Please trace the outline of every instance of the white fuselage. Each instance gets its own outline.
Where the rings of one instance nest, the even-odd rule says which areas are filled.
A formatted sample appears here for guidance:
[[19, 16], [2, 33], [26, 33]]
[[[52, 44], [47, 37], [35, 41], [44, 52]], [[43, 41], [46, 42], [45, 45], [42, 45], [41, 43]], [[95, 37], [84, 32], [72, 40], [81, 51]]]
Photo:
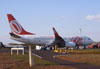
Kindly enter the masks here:
[[[55, 37], [53, 36], [46, 36], [32, 35], [21, 35], [23, 36], [19, 36], [22, 38], [17, 38], [11, 37], [12, 39], [22, 42], [36, 45], [43, 45], [47, 46], [51, 44], [51, 42], [52, 44], [55, 39]], [[83, 45], [88, 45], [94, 42], [92, 41], [94, 40], [89, 39], [91, 38], [85, 37], [80, 37], [82, 38], [81, 43]], [[73, 42], [75, 41], [71, 41], [72, 38], [65, 38], [63, 39], [67, 42]], [[77, 42], [75, 42], [75, 43], [76, 43]]]
[[24, 35], [22, 36], [20, 37], [22, 38], [17, 38], [17, 39], [12, 37], [12, 39], [26, 43], [37, 45], [49, 45], [54, 41], [54, 37], [50, 36], [45, 36], [33, 35]]

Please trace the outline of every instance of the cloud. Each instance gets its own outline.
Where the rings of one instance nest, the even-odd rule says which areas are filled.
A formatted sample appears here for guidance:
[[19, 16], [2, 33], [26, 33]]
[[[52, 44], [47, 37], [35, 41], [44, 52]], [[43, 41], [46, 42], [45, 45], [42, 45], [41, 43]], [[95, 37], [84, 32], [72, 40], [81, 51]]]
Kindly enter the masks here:
[[86, 16], [86, 19], [90, 21], [100, 22], [100, 14], [96, 15], [90, 15]]

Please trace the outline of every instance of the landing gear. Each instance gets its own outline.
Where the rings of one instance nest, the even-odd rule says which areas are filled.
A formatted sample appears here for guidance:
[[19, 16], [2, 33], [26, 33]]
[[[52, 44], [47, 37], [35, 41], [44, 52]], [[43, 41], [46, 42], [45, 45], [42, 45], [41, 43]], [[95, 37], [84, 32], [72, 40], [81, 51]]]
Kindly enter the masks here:
[[86, 49], [86, 46], [84, 46], [84, 49]]

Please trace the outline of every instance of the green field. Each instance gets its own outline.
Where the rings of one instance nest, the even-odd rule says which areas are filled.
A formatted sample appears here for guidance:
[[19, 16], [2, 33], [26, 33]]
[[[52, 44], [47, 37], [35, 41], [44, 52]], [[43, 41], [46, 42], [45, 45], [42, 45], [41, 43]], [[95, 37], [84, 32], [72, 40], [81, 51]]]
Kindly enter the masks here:
[[[35, 65], [55, 65], [56, 63], [45, 60], [33, 55], [32, 57], [33, 57]], [[19, 60], [19, 59], [23, 61], [29, 62], [29, 55], [28, 54], [22, 55], [23, 54], [18, 55], [14, 54], [16, 55], [10, 55], [10, 59]]]
[[76, 50], [67, 50], [69, 53], [69, 55], [59, 56], [55, 57], [63, 60], [68, 60], [69, 61], [83, 63], [96, 65], [100, 65], [100, 49], [86, 49], [78, 50], [80, 49]]
[[100, 67], [100, 54], [71, 54], [73, 55], [60, 56], [56, 56], [56, 58], [63, 60], [68, 60], [69, 61], [83, 63], [88, 64], [99, 65]]
[[[19, 54], [21, 55], [16, 55], [16, 53], [15, 53], [12, 55], [9, 54], [11, 53], [0, 53], [0, 68], [3, 69], [78, 69], [70, 66], [59, 65], [53, 62], [48, 61], [44, 59], [39, 58], [35, 56], [33, 56], [35, 64], [33, 67], [29, 67], [29, 61], [28, 54], [22, 55], [22, 53]], [[63, 56], [58, 56], [55, 58], [63, 59], [61, 60], [66, 60], [74, 62], [85, 63], [87, 64], [100, 65], [100, 49], [85, 49], [81, 50], [69, 50], [67, 51], [71, 54]]]
[[15, 52], [14, 55], [10, 55], [10, 53], [0, 53], [0, 69], [68, 69], [66, 68], [71, 69], [76, 69], [76, 68], [68, 66], [60, 65], [58, 65], [55, 63], [42, 59], [35, 56], [33, 56], [35, 64], [34, 66], [30, 67], [29, 68], [29, 63], [28, 59], [29, 61], [28, 54], [22, 55], [23, 54], [18, 55], [17, 56]]
[[100, 54], [100, 49], [77, 49], [75, 50], [66, 50], [71, 54]]

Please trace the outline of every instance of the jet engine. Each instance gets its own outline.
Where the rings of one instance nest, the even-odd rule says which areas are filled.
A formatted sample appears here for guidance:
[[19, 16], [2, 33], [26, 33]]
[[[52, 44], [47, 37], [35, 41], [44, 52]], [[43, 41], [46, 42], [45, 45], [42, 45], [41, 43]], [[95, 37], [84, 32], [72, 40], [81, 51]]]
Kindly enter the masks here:
[[65, 46], [68, 47], [75, 47], [77, 45], [73, 42], [65, 42]]

